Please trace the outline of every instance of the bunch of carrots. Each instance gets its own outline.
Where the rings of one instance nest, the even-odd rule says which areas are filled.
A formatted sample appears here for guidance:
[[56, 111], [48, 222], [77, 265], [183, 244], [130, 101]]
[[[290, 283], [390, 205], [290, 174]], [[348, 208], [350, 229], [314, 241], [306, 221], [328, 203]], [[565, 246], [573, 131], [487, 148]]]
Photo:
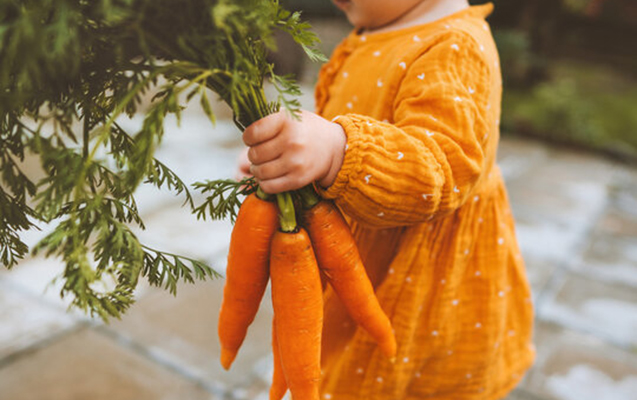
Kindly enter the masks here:
[[[378, 303], [348, 225], [333, 202], [320, 199], [311, 185], [297, 191], [278, 194], [274, 202], [260, 191], [249, 195], [241, 205], [231, 237], [223, 301], [219, 318], [219, 336], [221, 344], [221, 364], [225, 369], [229, 369], [256, 314], [267, 285], [270, 279], [274, 313], [272, 339], [274, 362], [273, 382], [270, 391], [270, 400], [280, 400], [289, 389], [294, 400], [318, 400], [321, 374], [320, 361], [323, 318], [323, 291], [327, 282], [331, 285], [354, 320], [373, 337], [387, 357], [394, 360], [397, 346], [390, 322]], [[297, 209], [302, 210], [299, 214], [297, 223]]]

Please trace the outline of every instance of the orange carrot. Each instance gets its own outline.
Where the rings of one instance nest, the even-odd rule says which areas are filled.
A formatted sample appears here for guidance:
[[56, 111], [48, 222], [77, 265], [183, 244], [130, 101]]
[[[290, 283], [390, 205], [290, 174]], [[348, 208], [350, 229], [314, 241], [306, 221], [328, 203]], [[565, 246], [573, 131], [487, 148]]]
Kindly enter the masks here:
[[341, 213], [331, 201], [322, 200], [304, 213], [305, 225], [310, 235], [320, 269], [327, 277], [334, 290], [341, 300], [353, 319], [369, 333], [379, 344], [381, 351], [387, 356], [392, 359], [396, 356], [397, 346], [390, 321], [382, 309], [375, 295], [373, 287], [368, 277], [349, 227]]
[[276, 322], [273, 318], [272, 331], [272, 340], [273, 362], [274, 367], [273, 372], [272, 383], [269, 394], [269, 400], [281, 400], [284, 396], [288, 388], [280, 358], [279, 348], [276, 330]]
[[310, 239], [305, 230], [300, 227], [296, 233], [277, 231], [272, 239], [270, 268], [272, 297], [275, 316], [276, 332], [279, 345], [281, 362], [292, 397], [296, 400], [319, 400], [321, 336], [323, 319], [323, 311], [322, 290], [318, 267]]
[[278, 209], [274, 203], [259, 199], [255, 194], [251, 194], [244, 201], [239, 211], [231, 236], [223, 299], [219, 317], [218, 330], [221, 346], [221, 364], [227, 370], [234, 360], [247, 332], [248, 326], [253, 322], [268, 282], [269, 274], [268, 266], [271, 239], [278, 226]]

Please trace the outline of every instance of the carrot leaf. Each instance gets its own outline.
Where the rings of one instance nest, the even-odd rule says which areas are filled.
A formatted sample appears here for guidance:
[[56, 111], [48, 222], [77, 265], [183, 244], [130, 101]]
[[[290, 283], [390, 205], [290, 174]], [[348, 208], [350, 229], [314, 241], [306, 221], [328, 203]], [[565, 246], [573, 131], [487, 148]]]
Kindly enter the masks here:
[[[184, 108], [190, 104], [200, 108], [213, 124], [215, 119], [210, 97], [212, 92], [232, 108], [234, 122], [241, 129], [282, 107], [294, 113], [298, 108], [299, 87], [291, 77], [278, 76], [266, 57], [276, 46], [273, 33], [278, 30], [291, 35], [312, 60], [324, 59], [316, 47], [318, 40], [298, 14], [285, 11], [277, 0], [106, 0], [74, 1], [32, 0], [28, 1], [0, 0], [0, 262], [11, 269], [31, 251], [20, 235], [44, 221], [54, 228], [32, 251], [59, 258], [63, 264], [61, 296], [71, 296], [71, 305], [103, 318], [118, 317], [134, 302], [133, 293], [141, 277], [174, 293], [179, 282], [216, 277], [213, 270], [200, 261], [147, 248], [133, 232], [144, 227], [134, 195], [142, 183], [177, 192], [199, 219], [235, 218], [242, 196], [256, 189], [255, 181], [236, 183], [220, 181], [195, 184], [208, 198], [200, 205], [196, 205], [187, 183], [154, 156], [166, 133], [164, 123], [170, 116], [180, 120]], [[118, 122], [134, 115], [142, 115], [143, 123], [136, 132], [127, 132]], [[28, 162], [42, 166], [43, 174], [31, 176], [20, 169], [27, 156]], [[262, 85], [269, 80], [276, 90], [274, 101], [267, 99]]]
[[202, 204], [193, 208], [193, 212], [198, 219], [206, 220], [206, 218], [217, 220], [229, 218], [233, 223], [236, 219], [237, 213], [244, 197], [252, 193], [256, 192], [258, 187], [255, 179], [251, 177], [238, 181], [229, 179], [201, 182], [196, 182], [193, 186], [203, 194], [210, 193]]

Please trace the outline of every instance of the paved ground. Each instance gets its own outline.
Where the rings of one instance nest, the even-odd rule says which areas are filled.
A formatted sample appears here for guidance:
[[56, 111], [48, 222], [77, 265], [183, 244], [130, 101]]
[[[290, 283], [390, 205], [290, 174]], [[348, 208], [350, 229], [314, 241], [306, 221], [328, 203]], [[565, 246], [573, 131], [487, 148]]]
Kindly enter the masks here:
[[[499, 159], [509, 190], [521, 245], [533, 287], [537, 316], [535, 340], [539, 356], [534, 368], [508, 400], [637, 400], [637, 203], [637, 170], [593, 155], [552, 148], [538, 142], [506, 137], [502, 142]], [[12, 271], [0, 270], [0, 400], [170, 400], [175, 399], [204, 400], [265, 399], [272, 364], [269, 352], [271, 308], [266, 300], [231, 372], [224, 372], [218, 364], [217, 320], [223, 280], [181, 286], [177, 298], [155, 288], [141, 287], [137, 303], [122, 320], [105, 325], [74, 312], [66, 312], [67, 303], [58, 297], [59, 284], [49, 282], [62, 271], [57, 261], [31, 257]], [[208, 260], [210, 264], [223, 272], [230, 227], [227, 222], [199, 222], [180, 206], [181, 200], [146, 187], [137, 195], [148, 230], [139, 234], [146, 244]], [[235, 158], [240, 147], [239, 136], [233, 125], [223, 118], [214, 131], [199, 113], [188, 113], [180, 128], [172, 126], [158, 156], [188, 182], [233, 175]], [[31, 232], [24, 237], [31, 245], [45, 234], [47, 227], [41, 232]], [[306, 108], [311, 108], [311, 100], [305, 99]]]

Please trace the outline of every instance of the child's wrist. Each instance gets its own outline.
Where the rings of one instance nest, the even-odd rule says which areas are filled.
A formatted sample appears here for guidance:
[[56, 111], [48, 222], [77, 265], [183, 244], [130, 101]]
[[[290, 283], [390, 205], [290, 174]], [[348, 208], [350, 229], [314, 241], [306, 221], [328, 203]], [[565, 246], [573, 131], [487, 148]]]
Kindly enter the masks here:
[[331, 158], [328, 170], [324, 177], [317, 181], [320, 186], [324, 188], [327, 188], [333, 184], [341, 168], [343, 162], [347, 140], [345, 132], [342, 126], [336, 123], [331, 123], [332, 134], [329, 136], [333, 139], [332, 144]]

